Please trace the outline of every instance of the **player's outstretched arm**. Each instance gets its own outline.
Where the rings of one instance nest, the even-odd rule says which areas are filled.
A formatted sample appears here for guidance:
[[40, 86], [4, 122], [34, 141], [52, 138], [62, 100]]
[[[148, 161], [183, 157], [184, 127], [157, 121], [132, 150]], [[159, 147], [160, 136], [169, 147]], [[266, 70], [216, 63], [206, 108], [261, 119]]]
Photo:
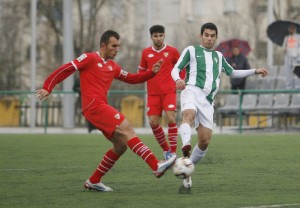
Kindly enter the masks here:
[[36, 97], [40, 100], [42, 101], [48, 99], [48, 98], [50, 94], [47, 90], [43, 89], [40, 89], [36, 90]]
[[127, 83], [134, 84], [136, 84], [143, 83], [150, 79], [154, 77], [156, 73], [158, 73], [163, 62], [163, 60], [160, 60], [153, 65], [152, 70], [153, 71], [148, 71], [148, 70], [143, 73], [130, 73], [126, 71], [122, 70], [120, 74], [116, 78]]
[[268, 70], [264, 68], [258, 68], [256, 69], [255, 70], [255, 74], [259, 74], [263, 77], [267, 76], [268, 74]]

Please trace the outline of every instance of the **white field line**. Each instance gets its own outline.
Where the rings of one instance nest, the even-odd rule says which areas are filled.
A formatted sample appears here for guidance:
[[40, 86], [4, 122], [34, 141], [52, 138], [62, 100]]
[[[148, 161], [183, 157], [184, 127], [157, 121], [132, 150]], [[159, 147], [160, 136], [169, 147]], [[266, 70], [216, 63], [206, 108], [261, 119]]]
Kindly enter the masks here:
[[255, 206], [243, 207], [239, 207], [242, 208], [279, 208], [284, 207], [299, 206], [300, 208], [300, 203], [297, 203], [293, 204], [281, 204], [269, 205]]
[[56, 169], [54, 170], [61, 169], [80, 169], [85, 167], [79, 166], [70, 166], [68, 167], [53, 167], [37, 168], [27, 168], [11, 169], [0, 169], [0, 172], [12, 172], [27, 171], [31, 171], [46, 170], [52, 170]]

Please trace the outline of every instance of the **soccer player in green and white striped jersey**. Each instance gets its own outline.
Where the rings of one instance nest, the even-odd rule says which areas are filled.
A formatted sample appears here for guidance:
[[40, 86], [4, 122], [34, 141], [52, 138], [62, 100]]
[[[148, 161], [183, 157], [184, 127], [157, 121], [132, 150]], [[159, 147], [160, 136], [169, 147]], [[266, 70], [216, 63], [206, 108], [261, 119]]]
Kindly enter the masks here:
[[[179, 131], [182, 141], [182, 150], [185, 157], [190, 157], [194, 164], [196, 164], [204, 157], [211, 139], [213, 126], [213, 115], [214, 111], [213, 104], [214, 98], [218, 90], [220, 82], [220, 76], [221, 72], [225, 72], [229, 76], [233, 78], [241, 78], [257, 74], [261, 74], [263, 78], [265, 76], [269, 73], [266, 69], [262, 68], [243, 70], [234, 70], [227, 62], [221, 53], [212, 49], [214, 47], [218, 34], [218, 30], [215, 24], [211, 23], [205, 23], [201, 28], [200, 41], [200, 45], [186, 47], [183, 51], [178, 61], [171, 72], [172, 77], [176, 83], [176, 88], [181, 91], [181, 100], [182, 122], [180, 126]], [[191, 146], [190, 142], [191, 138], [191, 127], [194, 122], [198, 137], [198, 143], [194, 148], [190, 156]], [[192, 185], [191, 177], [183, 180], [183, 187], [190, 189]], [[185, 80], [180, 79], [179, 72], [185, 68], [186, 68], [186, 76]]]

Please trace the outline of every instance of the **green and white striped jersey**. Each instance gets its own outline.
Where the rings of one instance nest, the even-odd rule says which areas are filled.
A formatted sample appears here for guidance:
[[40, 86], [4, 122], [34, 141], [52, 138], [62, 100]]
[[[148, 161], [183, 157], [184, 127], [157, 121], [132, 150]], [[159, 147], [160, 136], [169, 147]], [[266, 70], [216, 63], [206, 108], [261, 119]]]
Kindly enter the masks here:
[[220, 82], [220, 75], [223, 70], [227, 75], [231, 75], [231, 74], [234, 69], [229, 65], [224, 57], [221, 53], [217, 51], [204, 48], [198, 44], [197, 46], [189, 46], [185, 48], [176, 64], [173, 68], [178, 68], [180, 71], [186, 68], [186, 77], [185, 81], [187, 85], [191, 85], [196, 86], [202, 89], [206, 94], [208, 101], [212, 103], [215, 96], [218, 90]]

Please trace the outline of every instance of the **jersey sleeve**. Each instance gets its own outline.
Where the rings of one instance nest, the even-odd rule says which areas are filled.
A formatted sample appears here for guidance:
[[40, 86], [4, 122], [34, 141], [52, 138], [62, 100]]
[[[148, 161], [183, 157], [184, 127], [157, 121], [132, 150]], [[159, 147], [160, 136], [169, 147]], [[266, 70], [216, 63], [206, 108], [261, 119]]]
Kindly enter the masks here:
[[189, 47], [188, 47], [184, 49], [177, 62], [175, 66], [176, 67], [181, 71], [182, 70], [190, 63], [190, 54]]
[[139, 73], [147, 71], [148, 67], [147, 63], [145, 49], [142, 53], [142, 54], [140, 62], [138, 69], [138, 71]]
[[51, 73], [45, 81], [43, 87], [43, 89], [47, 90], [50, 94], [51, 93], [53, 89], [56, 85], [64, 80], [76, 71], [74, 65], [70, 62], [61, 66]]
[[[177, 79], [182, 79], [183, 76], [181, 75], [180, 77], [180, 72], [185, 69], [185, 68], [190, 62], [190, 54], [189, 47], [188, 47], [184, 49], [179, 58], [177, 62], [171, 72], [171, 75], [174, 81], [179, 80]], [[185, 73], [184, 76], [185, 78]]]
[[230, 64], [229, 65], [225, 58], [226, 57], [222, 56], [222, 69], [225, 71], [226, 75], [230, 76], [233, 70], [234, 70]]
[[143, 83], [148, 80], [155, 76], [155, 75], [156, 74], [151, 71], [146, 71], [143, 73], [130, 73], [126, 71], [121, 69], [121, 70], [118, 76], [116, 77], [117, 79], [130, 84], [136, 84]]
[[43, 89], [47, 90], [50, 94], [51, 93], [54, 87], [58, 84], [64, 80], [72, 74], [77, 70], [80, 70], [84, 68], [84, 67], [88, 62], [87, 54], [82, 54], [81, 56], [68, 63], [64, 64], [51, 73], [45, 81], [43, 87]]
[[[180, 54], [176, 48], [174, 50], [174, 57], [173, 55], [174, 59], [174, 60], [173, 64], [174, 62], [174, 66], [177, 62], [180, 56]], [[181, 70], [180, 69], [179, 75], [182, 80], [184, 80], [186, 77], [186, 69], [185, 68]]]
[[92, 54], [85, 53], [81, 55], [77, 58], [70, 62], [74, 65], [74, 66], [76, 70], [82, 70], [86, 68], [87, 68], [87, 67], [91, 62], [92, 58]]

